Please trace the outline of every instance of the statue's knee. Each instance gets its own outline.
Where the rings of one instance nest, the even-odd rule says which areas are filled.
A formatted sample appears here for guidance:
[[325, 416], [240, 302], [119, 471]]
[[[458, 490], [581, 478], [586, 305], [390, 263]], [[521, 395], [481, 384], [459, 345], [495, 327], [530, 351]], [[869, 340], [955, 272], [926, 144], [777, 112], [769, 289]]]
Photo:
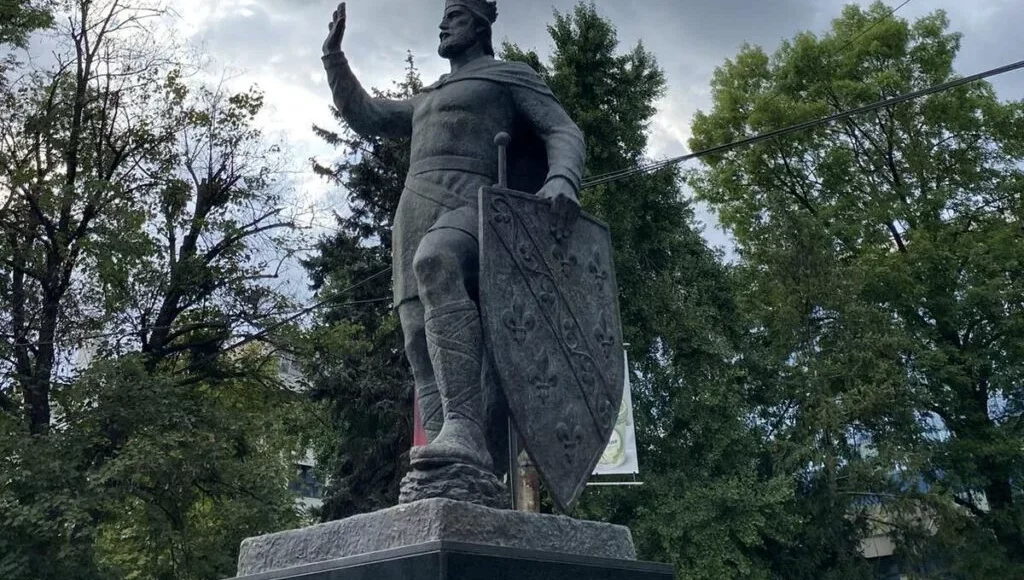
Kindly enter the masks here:
[[431, 244], [422, 244], [414, 256], [413, 267], [414, 273], [420, 286], [429, 288], [452, 281], [459, 274], [459, 265], [456, 257], [442, 247]]

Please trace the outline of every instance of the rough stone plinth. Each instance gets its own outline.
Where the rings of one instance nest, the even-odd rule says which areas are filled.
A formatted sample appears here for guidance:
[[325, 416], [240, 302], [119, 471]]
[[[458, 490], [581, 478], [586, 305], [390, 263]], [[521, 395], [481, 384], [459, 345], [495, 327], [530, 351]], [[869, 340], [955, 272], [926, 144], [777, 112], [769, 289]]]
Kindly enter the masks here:
[[429, 499], [447, 499], [474, 503], [498, 509], [510, 507], [511, 498], [507, 488], [492, 472], [469, 465], [456, 463], [434, 467], [415, 468], [404, 477], [401, 483], [399, 501], [403, 504]]
[[568, 517], [493, 509], [470, 503], [439, 499], [430, 499], [310, 527], [245, 539], [241, 545], [237, 576], [251, 575], [337, 559], [435, 542], [449, 542], [530, 550], [561, 554], [623, 560], [635, 560], [636, 554], [629, 529], [623, 526], [572, 519]]

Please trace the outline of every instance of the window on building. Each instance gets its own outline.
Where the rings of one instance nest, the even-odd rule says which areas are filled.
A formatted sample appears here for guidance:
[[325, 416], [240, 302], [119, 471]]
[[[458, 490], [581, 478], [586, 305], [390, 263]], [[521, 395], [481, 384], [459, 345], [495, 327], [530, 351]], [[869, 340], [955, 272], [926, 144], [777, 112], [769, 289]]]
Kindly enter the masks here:
[[321, 498], [323, 491], [322, 487], [315, 477], [314, 467], [310, 465], [296, 464], [296, 476], [289, 485], [289, 490], [294, 493], [302, 497], [315, 498]]

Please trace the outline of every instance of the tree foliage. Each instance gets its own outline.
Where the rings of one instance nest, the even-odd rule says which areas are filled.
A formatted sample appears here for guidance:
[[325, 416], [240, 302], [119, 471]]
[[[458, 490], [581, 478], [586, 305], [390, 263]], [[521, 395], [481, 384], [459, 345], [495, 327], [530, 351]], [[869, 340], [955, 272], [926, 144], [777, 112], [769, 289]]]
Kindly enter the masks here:
[[[321, 445], [318, 454], [327, 467], [323, 475], [329, 482], [321, 519], [332, 520], [397, 504], [400, 481], [408, 469], [408, 451], [412, 441], [413, 387], [411, 370], [405, 358], [403, 334], [391, 298], [391, 227], [409, 165], [409, 139], [363, 138], [346, 127], [340, 132], [317, 127], [316, 133], [329, 144], [342, 150], [341, 159], [333, 165], [314, 161], [314, 170], [330, 182], [346, 190], [345, 213], [335, 213], [337, 229], [319, 240], [315, 254], [304, 262], [320, 299], [329, 301], [321, 312], [309, 343], [310, 370], [314, 381], [314, 398], [327, 403], [334, 436]], [[423, 88], [410, 53], [405, 78], [388, 91], [373, 91], [376, 95], [391, 98], [409, 98]], [[342, 123], [337, 109], [334, 116]]]
[[237, 93], [188, 81], [174, 47], [160, 45], [146, 22], [162, 13], [138, 3], [85, 0], [67, 3], [68, 19], [49, 30], [57, 43], [53, 67], [20, 70], [0, 92], [0, 329], [0, 576], [7, 578], [213, 578], [231, 576], [240, 539], [299, 523], [287, 489], [306, 405], [278, 379], [271, 344], [255, 345], [278, 327], [291, 301], [274, 286], [278, 262], [289, 255], [293, 225], [282, 211], [288, 190], [279, 178], [279, 153], [254, 127], [263, 99], [257, 90]]
[[12, 45], [18, 47], [24, 47], [29, 34], [37, 30], [45, 28], [51, 24], [53, 20], [49, 3], [32, 0], [4, 0], [0, 5], [0, 45]]
[[[290, 395], [276, 388], [269, 372], [264, 385], [248, 380], [183, 383], [171, 376], [149, 372], [144, 356], [134, 355], [94, 364], [61, 395], [64, 426], [43, 438], [16, 437], [6, 431], [0, 439], [0, 475], [5, 481], [0, 497], [0, 573], [5, 578], [169, 578], [212, 579], [233, 576], [241, 539], [254, 535], [294, 527], [299, 522], [287, 483], [293, 471], [291, 452], [300, 438], [286, 426], [302, 417], [302, 406]], [[256, 351], [239, 358], [238, 364], [258, 366], [264, 358]], [[112, 431], [123, 441], [111, 457]]]
[[[678, 168], [667, 168], [656, 173], [586, 189], [580, 194], [584, 208], [608, 223], [612, 234], [623, 326], [634, 373], [633, 386], [641, 467], [645, 484], [642, 490], [602, 490], [585, 496], [580, 514], [631, 526], [642, 557], [674, 563], [681, 578], [760, 577], [757, 549], [775, 533], [788, 492], [784, 478], [774, 478], [758, 470], [759, 434], [744, 422], [743, 409], [748, 406], [732, 361], [737, 355], [738, 326], [734, 324], [733, 284], [719, 257], [703, 240], [690, 203], [683, 195]], [[665, 92], [665, 78], [654, 57], [641, 43], [621, 52], [613, 23], [601, 16], [593, 4], [579, 3], [568, 13], [556, 13], [549, 30], [555, 46], [550, 61], [539, 69], [587, 138], [587, 176], [600, 175], [649, 163], [647, 133], [659, 99]], [[537, 54], [506, 45], [505, 56], [537, 65]]]
[[[709, 157], [692, 182], [699, 196], [718, 210], [723, 223], [734, 233], [742, 263], [737, 272], [740, 305], [748, 332], [744, 356], [760, 398], [756, 420], [771, 427], [772, 468], [804, 475], [806, 486], [801, 499], [810, 528], [850, 550], [863, 533], [890, 533], [901, 540], [899, 556], [911, 569], [940, 552], [962, 578], [1019, 577], [1024, 563], [1024, 519], [1021, 504], [1021, 271], [1022, 102], [999, 102], [990, 84], [979, 82], [789, 137]], [[697, 150], [951, 80], [961, 39], [940, 10], [913, 22], [885, 17], [891, 9], [879, 2], [868, 8], [848, 6], [822, 37], [802, 32], [770, 54], [748, 46], [718, 69], [712, 83], [713, 109], [695, 117], [691, 147]], [[872, 527], [848, 527], [839, 514], [857, 514]]]

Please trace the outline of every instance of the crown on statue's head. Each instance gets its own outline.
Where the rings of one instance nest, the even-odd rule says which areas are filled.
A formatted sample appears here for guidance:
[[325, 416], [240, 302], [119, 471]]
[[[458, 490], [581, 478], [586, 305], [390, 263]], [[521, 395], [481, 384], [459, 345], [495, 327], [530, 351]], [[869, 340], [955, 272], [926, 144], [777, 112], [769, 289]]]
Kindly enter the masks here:
[[454, 6], [459, 6], [465, 8], [478, 17], [485, 20], [490, 24], [494, 24], [498, 15], [497, 10], [496, 1], [480, 0], [446, 0], [445, 11]]

